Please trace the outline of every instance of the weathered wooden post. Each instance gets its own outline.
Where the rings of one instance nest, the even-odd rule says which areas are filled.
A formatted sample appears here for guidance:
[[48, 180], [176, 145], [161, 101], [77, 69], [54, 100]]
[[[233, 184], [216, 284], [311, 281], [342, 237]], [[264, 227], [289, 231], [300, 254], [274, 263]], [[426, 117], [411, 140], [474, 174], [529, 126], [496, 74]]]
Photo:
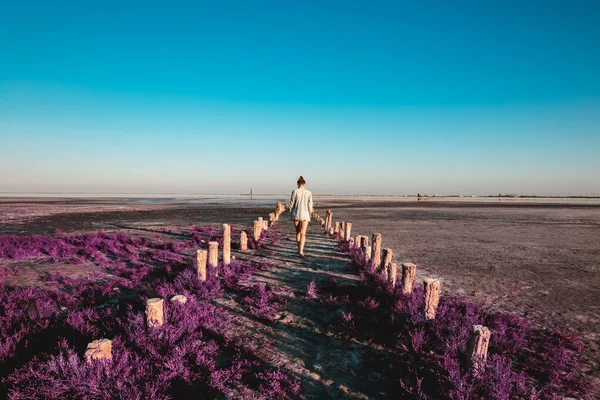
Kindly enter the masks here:
[[164, 300], [161, 298], [152, 298], [147, 300], [146, 307], [146, 316], [147, 326], [150, 328], [159, 327], [164, 324]]
[[374, 233], [372, 236], [372, 263], [376, 266], [374, 267], [378, 269], [381, 268], [381, 251], [382, 235], [379, 233]]
[[280, 215], [284, 212], [285, 208], [282, 204], [283, 203], [277, 202], [276, 212], [275, 219], [277, 221]]
[[367, 265], [369, 264], [371, 256], [371, 246], [366, 246], [364, 247], [363, 248], [364, 255], [365, 257], [365, 261]]
[[197, 250], [197, 273], [198, 279], [202, 281], [206, 281], [207, 277], [206, 269], [207, 263], [207, 253], [209, 253], [205, 250]]
[[262, 229], [262, 221], [257, 220], [255, 221], [254, 222], [254, 233], [253, 231], [254, 236], [254, 240], [257, 241], [259, 240], [261, 235]]
[[391, 263], [390, 266], [389, 272], [389, 276], [386, 277], [393, 287], [397, 286], [396, 285], [397, 275], [397, 264], [395, 263]]
[[424, 282], [424, 309], [425, 319], [430, 320], [435, 319], [436, 310], [438, 305], [439, 301], [441, 286], [439, 280], [431, 279], [425, 279]]
[[351, 237], [352, 223], [346, 222], [345, 225], [345, 230], [344, 239], [342, 240], [347, 240]]
[[361, 247], [365, 248], [365, 247], [369, 246], [369, 238], [366, 236], [362, 235], [361, 238]]
[[356, 249], [361, 250], [362, 250], [362, 235], [356, 235], [355, 238], [355, 245]]
[[416, 265], [412, 263], [402, 263], [402, 293], [407, 295], [412, 293], [413, 284], [416, 273]]
[[226, 265], [230, 265], [231, 263], [231, 229], [230, 225], [226, 224], [223, 224], [223, 264]]
[[247, 235], [245, 231], [242, 231], [240, 234], [240, 252], [246, 252], [248, 249], [248, 242]]
[[350, 237], [348, 241], [350, 250], [352, 248], [354, 248], [354, 244], [355, 240], [353, 237]]
[[489, 329], [482, 325], [474, 325], [473, 330], [469, 338], [467, 354], [467, 366], [477, 374], [482, 373], [485, 367], [485, 365], [491, 333]]
[[218, 242], [214, 241], [210, 241], [209, 243], [208, 256], [208, 266], [214, 268], [218, 267]]
[[328, 233], [332, 238], [335, 235], [334, 228], [332, 227], [330, 227]]
[[334, 232], [335, 234], [339, 234], [340, 232], [340, 223], [338, 220], [336, 223], [335, 221], [335, 225]]
[[268, 230], [269, 226], [269, 222], [265, 220], [263, 222], [263, 227], [262, 227], [264, 231]]
[[103, 339], [93, 341], [88, 344], [85, 352], [84, 357], [87, 363], [90, 363], [95, 360], [112, 360], [112, 341], [108, 339], [103, 338]]
[[271, 222], [271, 223], [276, 221], [275, 214], [276, 213], [269, 213], [269, 222]]
[[380, 269], [384, 269], [384, 272], [392, 262], [393, 254], [393, 250], [390, 248], [385, 248], [383, 249], [382, 250], [382, 260], [380, 264]]
[[326, 216], [325, 225], [326, 230], [328, 231], [331, 226], [331, 221], [332, 213], [330, 209], [329, 208], [326, 212]]
[[182, 295], [175, 295], [171, 297], [170, 300], [171, 303], [186, 304], [187, 300], [186, 296]]
[[340, 224], [340, 228], [339, 237], [340, 241], [344, 241], [348, 239], [345, 235], [346, 223], [347, 222], [343, 221]]

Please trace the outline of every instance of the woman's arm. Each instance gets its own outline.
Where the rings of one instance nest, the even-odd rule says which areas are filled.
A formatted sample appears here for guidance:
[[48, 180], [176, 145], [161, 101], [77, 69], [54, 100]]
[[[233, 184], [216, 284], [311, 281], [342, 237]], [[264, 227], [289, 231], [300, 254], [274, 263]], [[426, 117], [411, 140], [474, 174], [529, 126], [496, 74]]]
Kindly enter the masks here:
[[288, 209], [291, 211], [295, 203], [296, 198], [295, 194], [296, 190], [292, 191], [290, 201], [287, 205]]
[[313, 202], [312, 193], [310, 193], [309, 196], [308, 202], [308, 206], [310, 213], [310, 215], [312, 215], [314, 211], [313, 206]]

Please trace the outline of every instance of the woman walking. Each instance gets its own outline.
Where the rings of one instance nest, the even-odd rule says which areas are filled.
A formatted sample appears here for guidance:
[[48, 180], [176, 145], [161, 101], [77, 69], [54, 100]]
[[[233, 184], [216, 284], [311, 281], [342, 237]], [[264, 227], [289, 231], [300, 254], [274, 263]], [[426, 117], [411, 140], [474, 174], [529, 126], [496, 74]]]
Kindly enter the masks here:
[[306, 189], [306, 183], [303, 177], [301, 175], [297, 182], [298, 188], [292, 192], [290, 202], [288, 206], [291, 212], [291, 217], [296, 229], [296, 239], [298, 247], [298, 254], [302, 257], [304, 257], [304, 248], [308, 223], [310, 222], [313, 211], [313, 204], [312, 193]]

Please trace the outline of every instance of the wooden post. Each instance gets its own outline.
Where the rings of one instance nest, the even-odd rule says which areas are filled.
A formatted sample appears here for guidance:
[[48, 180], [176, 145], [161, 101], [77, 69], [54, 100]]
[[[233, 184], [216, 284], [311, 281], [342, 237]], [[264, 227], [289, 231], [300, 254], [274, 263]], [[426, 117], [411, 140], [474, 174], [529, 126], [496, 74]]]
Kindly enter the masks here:
[[474, 325], [473, 330], [470, 336], [467, 348], [467, 361], [468, 367], [478, 374], [483, 372], [485, 365], [491, 333], [489, 329], [482, 325]]
[[186, 304], [187, 300], [186, 296], [182, 295], [175, 295], [171, 297], [170, 302], [173, 303]]
[[430, 320], [435, 319], [436, 310], [438, 305], [439, 301], [441, 286], [439, 280], [431, 279], [426, 279], [424, 282], [424, 309], [425, 319]]
[[231, 229], [230, 225], [226, 224], [223, 224], [223, 264], [226, 265], [230, 265], [231, 263]]
[[381, 268], [381, 251], [382, 235], [379, 233], [374, 233], [372, 236], [372, 263], [376, 265], [374, 266], [378, 269]]
[[263, 221], [263, 227], [262, 227], [264, 231], [268, 230], [269, 225], [268, 221], [264, 220], [266, 221]]
[[347, 222], [345, 225], [345, 229], [344, 240], [348, 240], [351, 237], [352, 223]]
[[352, 248], [354, 248], [354, 238], [352, 237], [351, 236], [349, 240], [348, 241], [350, 250]]
[[147, 326], [150, 328], [159, 327], [164, 324], [164, 307], [163, 309], [164, 301], [162, 298], [152, 298], [147, 300], [146, 309], [146, 314]]
[[355, 239], [356, 239], [355, 243], [357, 248], [360, 249], [362, 249], [362, 235], [356, 235]]
[[392, 262], [393, 254], [393, 250], [389, 248], [384, 248], [382, 251], [382, 260], [380, 264], [380, 269], [384, 269], [384, 272]]
[[362, 250], [362, 235], [356, 235], [355, 238], [355, 247], [360, 250]]
[[413, 284], [416, 273], [416, 265], [412, 263], [402, 263], [402, 293], [407, 295], [412, 293]]
[[269, 213], [269, 222], [274, 222], [276, 221], [275, 217], [275, 213]]
[[240, 234], [240, 252], [246, 252], [248, 249], [248, 242], [247, 235], [245, 231], [242, 231]]
[[332, 214], [330, 209], [328, 209], [326, 213], [325, 227], [327, 231], [328, 231], [331, 226], [331, 220]]
[[346, 222], [344, 221], [343, 220], [340, 224], [340, 230], [339, 235], [340, 241], [344, 241], [348, 239], [345, 236], [345, 232]]
[[88, 344], [85, 352], [84, 357], [87, 363], [90, 363], [95, 360], [112, 360], [112, 341], [108, 339], [101, 339], [93, 341]]
[[397, 286], [396, 285], [397, 275], [397, 264], [395, 263], [391, 263], [390, 266], [389, 271], [389, 275], [387, 278], [393, 287]]
[[211, 267], [216, 268], [218, 265], [218, 242], [214, 241], [210, 241], [209, 243], [208, 258], [208, 265]]
[[207, 277], [206, 269], [207, 263], [207, 251], [205, 250], [197, 250], [197, 273], [198, 279], [202, 281], [206, 281]]
[[254, 240], [257, 241], [260, 239], [262, 228], [262, 221], [257, 220], [255, 221], [254, 222]]
[[371, 256], [371, 246], [365, 246], [367, 247], [363, 247], [363, 249], [365, 257], [365, 261], [368, 265], [369, 264]]
[[362, 237], [361, 235], [361, 247], [365, 248], [365, 247], [369, 246], [369, 239], [368, 237], [363, 235]]
[[275, 216], [275, 220], [277, 221], [280, 215], [284, 212], [285, 208], [282, 203], [278, 202], [277, 203]]
[[332, 237], [334, 236], [335, 232], [333, 227], [330, 227], [329, 230], [328, 234]]
[[340, 222], [338, 221], [339, 222], [335, 222], [335, 224], [334, 233], [339, 234], [340, 232]]

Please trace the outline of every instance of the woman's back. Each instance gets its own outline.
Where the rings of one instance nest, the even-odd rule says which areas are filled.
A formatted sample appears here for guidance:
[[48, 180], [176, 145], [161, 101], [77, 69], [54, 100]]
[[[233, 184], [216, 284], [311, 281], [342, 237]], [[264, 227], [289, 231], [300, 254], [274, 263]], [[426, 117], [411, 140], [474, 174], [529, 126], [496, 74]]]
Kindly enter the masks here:
[[292, 192], [289, 207], [291, 211], [291, 220], [299, 220], [310, 221], [313, 208], [312, 193], [303, 186], [296, 189]]

